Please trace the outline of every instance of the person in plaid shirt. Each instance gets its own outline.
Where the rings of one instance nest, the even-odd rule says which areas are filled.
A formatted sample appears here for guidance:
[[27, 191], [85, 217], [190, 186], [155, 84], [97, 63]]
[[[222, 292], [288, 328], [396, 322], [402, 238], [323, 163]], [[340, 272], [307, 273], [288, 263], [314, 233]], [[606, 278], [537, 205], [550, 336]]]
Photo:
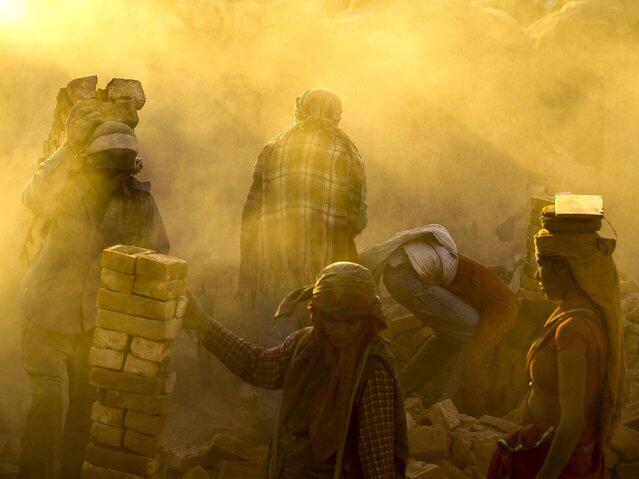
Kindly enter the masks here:
[[290, 290], [312, 283], [323, 267], [336, 261], [357, 261], [354, 239], [367, 225], [366, 186], [363, 161], [356, 147], [345, 133], [337, 127], [341, 118], [342, 107], [338, 96], [330, 90], [316, 88], [307, 91], [296, 100], [294, 126], [272, 139], [262, 150], [255, 165], [252, 184], [243, 209], [241, 235], [240, 293], [245, 311], [252, 311], [257, 320], [257, 338], [260, 345], [273, 346], [298, 328], [296, 317], [281, 320], [274, 328], [270, 319], [281, 298]]
[[271, 447], [267, 466], [269, 479], [297, 479], [301, 477], [391, 479], [404, 477], [408, 453], [406, 424], [403, 400], [390, 354], [378, 335], [386, 326], [372, 276], [366, 268], [351, 262], [337, 262], [323, 269], [314, 285], [297, 289], [287, 295], [278, 308], [275, 318], [291, 316], [299, 303], [308, 301], [312, 326], [295, 332], [278, 345], [270, 348], [257, 347], [236, 336], [206, 314], [197, 301], [191, 296], [185, 317], [185, 327], [199, 330], [203, 337], [203, 344], [233, 372], [250, 384], [267, 389], [283, 389], [278, 429]]

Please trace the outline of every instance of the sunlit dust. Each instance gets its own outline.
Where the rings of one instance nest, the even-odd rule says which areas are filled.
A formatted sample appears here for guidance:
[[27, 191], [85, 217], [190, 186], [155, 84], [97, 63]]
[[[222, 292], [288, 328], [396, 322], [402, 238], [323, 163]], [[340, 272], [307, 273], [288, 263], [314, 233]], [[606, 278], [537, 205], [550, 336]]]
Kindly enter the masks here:
[[26, 0], [0, 0], [0, 26], [6, 24], [10, 24], [15, 23], [19, 21], [24, 17], [26, 10]]

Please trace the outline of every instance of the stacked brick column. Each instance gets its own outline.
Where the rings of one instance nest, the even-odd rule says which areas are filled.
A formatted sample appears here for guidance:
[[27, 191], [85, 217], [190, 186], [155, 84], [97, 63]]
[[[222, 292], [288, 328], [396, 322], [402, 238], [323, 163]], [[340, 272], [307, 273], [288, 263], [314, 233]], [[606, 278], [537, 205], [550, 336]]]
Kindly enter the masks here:
[[544, 295], [540, 292], [537, 280], [534, 277], [537, 267], [536, 259], [534, 251], [534, 236], [541, 228], [541, 222], [540, 218], [542, 208], [553, 204], [553, 200], [549, 198], [533, 197], [531, 200], [531, 215], [526, 237], [526, 262], [521, 273], [519, 296], [524, 299], [534, 300], [537, 299], [544, 299]]
[[119, 245], [104, 250], [102, 254], [102, 287], [98, 295], [98, 313], [93, 345], [90, 355], [90, 383], [98, 387], [98, 400], [94, 403], [92, 411], [91, 441], [86, 450], [83, 478], [120, 478], [157, 477], [161, 467], [158, 451], [160, 436], [164, 426], [170, 395], [175, 384], [175, 375], [167, 372], [172, 343], [179, 329], [186, 302], [184, 295], [187, 266], [185, 261], [141, 248]]

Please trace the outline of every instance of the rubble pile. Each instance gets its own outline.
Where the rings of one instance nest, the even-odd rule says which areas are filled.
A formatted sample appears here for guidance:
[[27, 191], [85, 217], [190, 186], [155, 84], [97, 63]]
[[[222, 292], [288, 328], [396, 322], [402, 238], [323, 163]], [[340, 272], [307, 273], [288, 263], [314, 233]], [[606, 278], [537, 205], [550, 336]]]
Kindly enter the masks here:
[[[460, 413], [451, 400], [440, 401], [429, 408], [424, 408], [419, 398], [409, 398], [405, 402], [407, 416], [410, 459], [407, 475], [407, 479], [477, 479], [486, 477], [488, 466], [498, 440], [516, 429], [520, 418], [519, 411], [513, 411], [503, 417], [497, 417], [486, 415], [476, 418]], [[630, 390], [629, 401], [622, 413], [622, 423], [612, 440], [605, 455], [606, 467], [610, 479], [633, 479], [639, 476], [639, 369], [630, 369], [629, 374]]]
[[90, 383], [98, 387], [98, 399], [92, 407], [91, 441], [86, 450], [82, 476], [87, 479], [111, 477], [158, 477], [162, 462], [158, 451], [170, 397], [176, 382], [176, 374], [167, 372], [173, 340], [180, 328], [182, 316], [187, 303], [185, 295], [187, 266], [186, 261], [137, 247], [119, 245], [104, 250], [102, 254], [102, 287], [98, 295], [99, 308], [90, 359]]
[[490, 459], [497, 445], [497, 441], [507, 433], [516, 429], [517, 425], [507, 419], [485, 415], [479, 419], [459, 413], [453, 402], [448, 399], [437, 403], [426, 409], [419, 398], [408, 398], [405, 403], [409, 428], [408, 435], [411, 460], [408, 467], [407, 479], [444, 479], [481, 478], [485, 477]]
[[113, 120], [122, 122], [134, 129], [139, 121], [137, 111], [143, 107], [146, 100], [141, 84], [138, 80], [117, 78], [113, 78], [104, 89], [97, 88], [98, 76], [89, 76], [75, 79], [69, 82], [66, 87], [59, 90], [57, 97], [56, 106], [53, 113], [53, 122], [48, 136], [43, 143], [43, 158], [48, 158], [65, 140], [65, 123], [70, 110], [77, 104], [96, 109], [100, 114], [103, 120]]
[[258, 479], [262, 477], [266, 458], [266, 446], [258, 447], [238, 439], [229, 434], [216, 434], [212, 440], [203, 444], [173, 448], [166, 451], [167, 477], [173, 478], [195, 479], [199, 478], [233, 479], [237, 478], [250, 479]]

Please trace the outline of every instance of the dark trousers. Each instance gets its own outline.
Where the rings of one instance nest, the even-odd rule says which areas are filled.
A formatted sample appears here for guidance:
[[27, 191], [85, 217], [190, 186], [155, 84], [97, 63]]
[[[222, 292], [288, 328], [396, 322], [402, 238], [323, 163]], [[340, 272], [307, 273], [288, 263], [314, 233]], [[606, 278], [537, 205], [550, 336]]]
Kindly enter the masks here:
[[[89, 434], [91, 405], [95, 397], [95, 391], [88, 381], [88, 356], [92, 341], [92, 331], [79, 334], [64, 334], [48, 331], [30, 322], [26, 322], [22, 338], [22, 349], [24, 366], [30, 380], [32, 398], [22, 437], [19, 479], [72, 479], [79, 478]], [[65, 390], [65, 372], [68, 378], [68, 406], [66, 417], [63, 418]]]
[[408, 261], [394, 267], [386, 265], [383, 276], [384, 285], [395, 300], [410, 311], [425, 325], [433, 329], [434, 333], [413, 357], [400, 373], [400, 381], [407, 395], [420, 389], [424, 384], [433, 379], [439, 368], [456, 355], [457, 359], [451, 376], [442, 394], [442, 399], [452, 397], [461, 386], [461, 366], [464, 348], [472, 338], [479, 316], [477, 311], [460, 298], [443, 287], [435, 285], [428, 285], [423, 282]]

